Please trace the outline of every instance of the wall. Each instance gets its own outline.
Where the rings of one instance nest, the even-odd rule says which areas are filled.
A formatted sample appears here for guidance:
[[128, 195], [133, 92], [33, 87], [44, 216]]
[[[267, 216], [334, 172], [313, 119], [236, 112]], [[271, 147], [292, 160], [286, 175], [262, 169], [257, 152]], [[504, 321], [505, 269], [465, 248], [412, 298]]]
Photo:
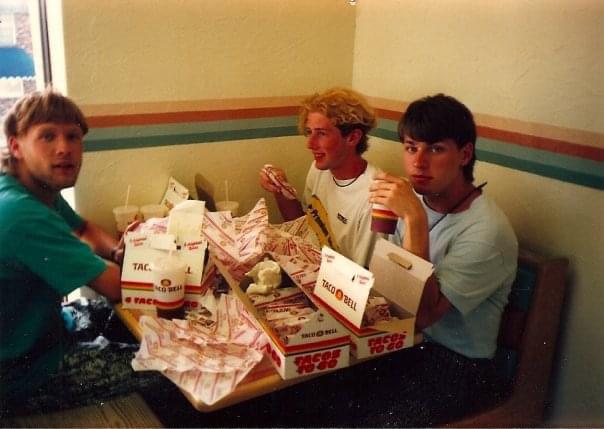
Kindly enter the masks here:
[[166, 101], [300, 95], [316, 88], [350, 81], [354, 24], [354, 10], [341, 2], [313, 0], [301, 2], [272, 0], [231, 0], [209, 1], [173, 0], [105, 0], [100, 3], [93, 0], [63, 0], [67, 75], [69, 92], [84, 104], [130, 103], [140, 101]]
[[[217, 198], [222, 198], [225, 178], [232, 184], [231, 196], [240, 200], [244, 211], [265, 194], [258, 185], [258, 170], [265, 162], [285, 166], [292, 182], [301, 187], [310, 158], [295, 128], [298, 97], [336, 84], [351, 85], [354, 32], [354, 8], [341, 1], [222, 0], [218, 1], [167, 0], [103, 0], [56, 0], [51, 2], [56, 22], [64, 21], [62, 28], [56, 28], [56, 40], [63, 41], [65, 72], [64, 88], [84, 109], [93, 126], [86, 144], [85, 165], [76, 188], [76, 203], [79, 210], [105, 227], [113, 228], [110, 207], [124, 203], [127, 185], [131, 183], [130, 201], [139, 204], [159, 202], [170, 174], [192, 190], [195, 173], [201, 173], [216, 186]], [[275, 222], [276, 210], [271, 198], [269, 207]], [[204, 111], [200, 117], [189, 113]], [[291, 164], [291, 158], [302, 162]]]
[[[442, 92], [458, 97], [476, 113], [479, 126], [479, 161], [477, 167], [477, 181], [489, 181], [486, 192], [497, 200], [510, 218], [517, 232], [521, 245], [547, 254], [568, 256], [571, 262], [570, 287], [563, 324], [549, 420], [550, 425], [601, 426], [604, 422], [604, 336], [599, 324], [604, 297], [601, 263], [604, 247], [601, 216], [604, 211], [604, 154], [604, 62], [601, 54], [604, 50], [604, 3], [596, 0], [562, 1], [558, 0], [485, 2], [480, 0], [442, 2], [437, 0], [413, 1], [382, 0], [375, 2], [361, 0], [357, 6], [353, 84], [356, 89], [373, 97], [375, 105], [404, 104], [424, 95]], [[400, 147], [387, 132], [381, 143], [392, 155], [400, 157]]]

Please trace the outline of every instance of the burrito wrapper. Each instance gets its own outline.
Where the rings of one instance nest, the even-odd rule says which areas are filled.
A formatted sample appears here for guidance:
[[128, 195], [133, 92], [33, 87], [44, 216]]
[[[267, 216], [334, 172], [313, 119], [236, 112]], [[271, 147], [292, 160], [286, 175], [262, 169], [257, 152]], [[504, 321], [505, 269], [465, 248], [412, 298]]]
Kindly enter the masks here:
[[[216, 308], [216, 323], [197, 323], [193, 320], [166, 320], [143, 316], [139, 322], [143, 330], [143, 342], [132, 363], [134, 370], [158, 370], [182, 389], [198, 400], [210, 405], [228, 394], [262, 358], [262, 349], [268, 340], [236, 297], [222, 294]], [[269, 224], [267, 207], [264, 199], [260, 199], [252, 210], [244, 216], [233, 218], [229, 212], [205, 212], [201, 235], [208, 240], [209, 261], [204, 270], [201, 289], [209, 292], [213, 277], [218, 273], [213, 259], [220, 262], [237, 282], [268, 252], [299, 287], [311, 290], [317, 278], [321, 260], [321, 251], [317, 244], [314, 234], [303, 217], [278, 225]], [[167, 218], [137, 226], [140, 230], [155, 233], [165, 233], [167, 229]], [[303, 301], [306, 297], [298, 296], [302, 299], [286, 302], [293, 304]]]
[[268, 223], [268, 212], [265, 200], [261, 198], [252, 210], [242, 217], [233, 218], [226, 212], [207, 212], [204, 218], [203, 236], [208, 240], [208, 246], [211, 256], [218, 259], [236, 281], [240, 281], [264, 255], [269, 254], [289, 273], [283, 264], [287, 263], [290, 270], [299, 271], [309, 270], [318, 272], [321, 259], [321, 252], [314, 240], [314, 234], [303, 217], [283, 224], [273, 225]]
[[[233, 218], [229, 212], [205, 212], [202, 234], [208, 242], [208, 249], [211, 257], [219, 260], [237, 282], [260, 261], [263, 255], [270, 254], [292, 278], [297, 285], [308, 288], [316, 280], [321, 260], [321, 251], [313, 231], [309, 227], [304, 216], [289, 222], [277, 225], [269, 224], [265, 199], [260, 199], [252, 210], [244, 216]], [[138, 225], [135, 231], [157, 234], [167, 233], [167, 218], [153, 219]], [[208, 269], [206, 265], [204, 276]]]
[[263, 332], [255, 323], [240, 301], [233, 296], [221, 295], [217, 307], [217, 322], [211, 329], [185, 320], [172, 320], [160, 319], [148, 316], [142, 316], [139, 322], [143, 331], [141, 346], [131, 363], [134, 371], [157, 370], [197, 400], [209, 405], [213, 404], [234, 390], [237, 385], [262, 358], [262, 350], [267, 341]]
[[262, 169], [272, 183], [274, 185], [278, 188], [280, 193], [286, 198], [290, 200], [293, 200], [297, 198], [297, 192], [295, 188], [290, 184], [286, 181], [282, 180], [276, 173], [275, 167], [270, 164], [265, 164]]

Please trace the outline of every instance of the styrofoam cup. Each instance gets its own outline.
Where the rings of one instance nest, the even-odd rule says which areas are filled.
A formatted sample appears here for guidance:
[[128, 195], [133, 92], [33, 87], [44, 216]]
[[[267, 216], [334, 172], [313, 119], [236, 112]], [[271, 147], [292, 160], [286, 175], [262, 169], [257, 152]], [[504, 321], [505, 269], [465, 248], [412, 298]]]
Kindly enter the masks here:
[[113, 212], [116, 223], [117, 230], [120, 232], [124, 232], [128, 225], [136, 220], [139, 210], [138, 206], [132, 205], [124, 205], [113, 208]]
[[239, 213], [239, 203], [235, 201], [219, 201], [215, 203], [217, 211], [229, 211], [233, 217], [237, 217]]
[[149, 204], [147, 205], [143, 205], [140, 209], [144, 222], [145, 221], [151, 218], [162, 218], [166, 216], [167, 208], [165, 205], [159, 204]]
[[185, 284], [187, 265], [178, 257], [173, 255], [158, 258], [150, 264], [154, 294], [154, 300], [158, 317], [184, 319]]

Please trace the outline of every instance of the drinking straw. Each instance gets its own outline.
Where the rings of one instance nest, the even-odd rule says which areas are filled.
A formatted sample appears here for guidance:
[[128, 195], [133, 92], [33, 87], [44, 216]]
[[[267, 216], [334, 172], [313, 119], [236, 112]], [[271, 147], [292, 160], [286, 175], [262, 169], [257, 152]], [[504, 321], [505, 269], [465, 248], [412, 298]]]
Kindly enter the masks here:
[[131, 189], [131, 185], [129, 184], [127, 188], [127, 192], [126, 197], [125, 206], [128, 206], [130, 190]]
[[228, 186], [228, 180], [225, 180], [225, 195], [227, 203], [229, 201]]

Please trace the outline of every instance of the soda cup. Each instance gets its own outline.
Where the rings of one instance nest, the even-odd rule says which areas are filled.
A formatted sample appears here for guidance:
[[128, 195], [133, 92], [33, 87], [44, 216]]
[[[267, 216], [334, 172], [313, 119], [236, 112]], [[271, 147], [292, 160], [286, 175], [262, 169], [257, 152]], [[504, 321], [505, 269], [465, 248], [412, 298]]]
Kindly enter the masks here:
[[134, 205], [125, 205], [113, 208], [113, 212], [116, 223], [116, 227], [119, 237], [125, 231], [129, 224], [135, 221], [139, 212], [139, 207]]
[[152, 218], [161, 218], [165, 217], [167, 209], [166, 205], [160, 204], [150, 204], [146, 205], [143, 205], [140, 209], [144, 222]]
[[372, 213], [371, 230], [375, 232], [390, 234], [394, 234], [398, 220], [398, 216], [393, 212], [385, 206], [375, 203], [372, 206]]
[[184, 319], [185, 284], [186, 276], [186, 265], [177, 255], [170, 255], [161, 257], [151, 263], [150, 267], [152, 274], [154, 297], [154, 301], [156, 308], [158, 317], [169, 319]]
[[235, 201], [219, 201], [215, 203], [217, 211], [228, 211], [230, 212], [232, 217], [236, 217], [238, 216], [239, 208], [239, 203]]

